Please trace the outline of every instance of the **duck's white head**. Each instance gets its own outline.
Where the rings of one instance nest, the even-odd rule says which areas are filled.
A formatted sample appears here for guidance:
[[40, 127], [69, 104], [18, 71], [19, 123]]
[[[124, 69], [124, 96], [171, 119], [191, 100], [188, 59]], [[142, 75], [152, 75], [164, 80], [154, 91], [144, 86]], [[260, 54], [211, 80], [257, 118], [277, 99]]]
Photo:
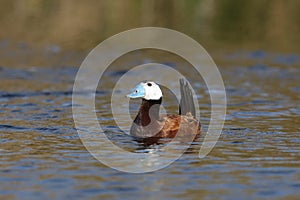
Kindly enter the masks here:
[[145, 82], [141, 82], [136, 86], [135, 86], [131, 93], [127, 95], [127, 97], [132, 98], [143, 98], [147, 100], [159, 100], [162, 96], [162, 92], [159, 86], [159, 85], [152, 81], [143, 81]]

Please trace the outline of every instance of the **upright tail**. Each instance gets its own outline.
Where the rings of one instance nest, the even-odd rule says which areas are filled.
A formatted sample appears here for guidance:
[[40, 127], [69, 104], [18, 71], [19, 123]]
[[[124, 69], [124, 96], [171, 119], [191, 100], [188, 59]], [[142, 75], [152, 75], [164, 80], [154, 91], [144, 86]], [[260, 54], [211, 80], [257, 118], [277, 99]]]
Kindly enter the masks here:
[[191, 88], [187, 81], [183, 78], [181, 78], [180, 81], [180, 86], [181, 98], [179, 108], [179, 114], [181, 115], [185, 115], [190, 112], [195, 118], [196, 116], [195, 109], [195, 105], [193, 100], [193, 96]]

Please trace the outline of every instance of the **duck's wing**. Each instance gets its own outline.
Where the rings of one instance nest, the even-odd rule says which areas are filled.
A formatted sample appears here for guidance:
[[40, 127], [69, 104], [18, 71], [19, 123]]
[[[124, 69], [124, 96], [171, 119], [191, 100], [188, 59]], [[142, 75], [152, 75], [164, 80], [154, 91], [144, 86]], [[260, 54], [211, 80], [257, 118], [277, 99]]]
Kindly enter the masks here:
[[196, 116], [195, 113], [195, 105], [193, 100], [193, 96], [191, 88], [186, 79], [182, 78], [180, 80], [180, 86], [181, 98], [179, 108], [179, 114], [182, 115], [186, 115], [187, 113], [191, 113], [194, 117]]
[[[181, 116], [179, 115], [167, 115], [163, 117], [163, 127], [160, 132], [157, 136], [160, 137], [169, 138], [173, 138], [177, 135], [180, 137], [186, 137], [188, 138], [200, 134], [201, 125], [199, 121], [196, 119], [189, 113], [189, 114]], [[180, 132], [177, 131], [181, 130], [180, 131]]]

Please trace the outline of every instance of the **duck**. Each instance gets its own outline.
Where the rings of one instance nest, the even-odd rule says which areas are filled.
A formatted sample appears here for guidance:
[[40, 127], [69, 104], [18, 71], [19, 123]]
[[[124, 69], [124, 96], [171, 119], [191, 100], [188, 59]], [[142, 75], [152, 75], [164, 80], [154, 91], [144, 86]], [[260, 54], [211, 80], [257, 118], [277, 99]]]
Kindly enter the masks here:
[[180, 84], [180, 89], [181, 97], [178, 114], [160, 114], [160, 107], [162, 103], [163, 95], [160, 85], [153, 81], [143, 81], [137, 84], [133, 89], [127, 96], [132, 99], [143, 98], [138, 112], [131, 126], [130, 131], [130, 135], [139, 138], [165, 138], [184, 137], [191, 137], [196, 138], [196, 136], [200, 135], [201, 130], [201, 124], [199, 120], [195, 118], [195, 106], [191, 89], [186, 79], [182, 78], [179, 80]]

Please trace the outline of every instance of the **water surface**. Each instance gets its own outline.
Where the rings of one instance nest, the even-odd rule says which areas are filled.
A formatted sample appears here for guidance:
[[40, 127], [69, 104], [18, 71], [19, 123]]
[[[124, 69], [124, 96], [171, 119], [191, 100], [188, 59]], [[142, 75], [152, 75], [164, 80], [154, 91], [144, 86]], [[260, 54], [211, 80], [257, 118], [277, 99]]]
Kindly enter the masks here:
[[[64, 199], [68, 198], [77, 199], [85, 198], [90, 199], [141, 199], [238, 199], [242, 197], [246, 199], [297, 199], [300, 194], [300, 159], [299, 116], [300, 112], [299, 101], [300, 96], [299, 71], [300, 60], [298, 55], [278, 54], [260, 51], [244, 52], [239, 51], [216, 56], [226, 86], [228, 101], [227, 117], [223, 132], [217, 144], [211, 153], [203, 159], [198, 159], [198, 152], [204, 135], [193, 143], [190, 149], [178, 160], [168, 167], [153, 173], [139, 174], [130, 174], [117, 171], [102, 164], [90, 155], [81, 142], [74, 126], [71, 109], [71, 99], [73, 83], [77, 71], [76, 67], [59, 67], [55, 68], [41, 67], [22, 68], [1, 66], [0, 71], [0, 116], [1, 154], [0, 197], [8, 199]], [[107, 109], [110, 105], [109, 94], [113, 83], [104, 81], [96, 96], [98, 119], [107, 130], [106, 134], [117, 144], [133, 152], [148, 152], [152, 149], [159, 148], [161, 144], [154, 144], [150, 146], [137, 142], [127, 135], [118, 132], [110, 113]], [[201, 80], [193, 80], [193, 86], [198, 95], [204, 133], [207, 128], [210, 116], [209, 93]], [[106, 76], [107, 80], [116, 80], [125, 72], [120, 66], [132, 65], [132, 58], [115, 63], [116, 67]], [[171, 63], [166, 63], [172, 67], [183, 69], [181, 62], [173, 59]], [[178, 112], [175, 103], [166, 103], [170, 112]], [[123, 93], [127, 92], [132, 88], [124, 88]], [[147, 62], [144, 56], [141, 62]], [[119, 155], [110, 155], [117, 159]], [[154, 61], [153, 56], [147, 61]], [[164, 60], [157, 56], [156, 60]], [[141, 54], [133, 55], [137, 57]], [[124, 112], [121, 107], [120, 112]]]

